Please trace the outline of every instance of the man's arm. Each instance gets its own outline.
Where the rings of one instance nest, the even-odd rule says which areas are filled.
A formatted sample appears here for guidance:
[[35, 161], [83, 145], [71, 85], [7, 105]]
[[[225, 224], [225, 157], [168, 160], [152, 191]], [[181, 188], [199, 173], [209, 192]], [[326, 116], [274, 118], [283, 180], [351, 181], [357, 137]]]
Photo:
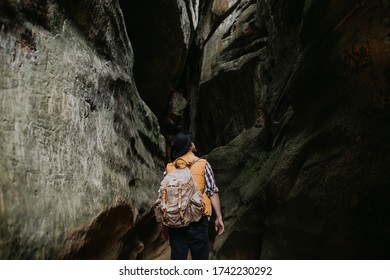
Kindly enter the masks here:
[[223, 233], [224, 231], [224, 225], [221, 212], [219, 195], [218, 194], [216, 191], [210, 198], [212, 206], [213, 206], [216, 216], [215, 224], [215, 228], [216, 232], [218, 232], [219, 235]]
[[219, 191], [217, 187], [216, 187], [214, 175], [211, 167], [209, 163], [207, 162], [206, 161], [205, 174], [205, 178], [206, 192], [209, 197], [211, 201], [211, 203], [216, 215], [215, 228], [215, 230], [219, 233], [217, 234], [222, 234], [224, 231], [224, 225], [221, 212], [220, 201], [218, 191]]

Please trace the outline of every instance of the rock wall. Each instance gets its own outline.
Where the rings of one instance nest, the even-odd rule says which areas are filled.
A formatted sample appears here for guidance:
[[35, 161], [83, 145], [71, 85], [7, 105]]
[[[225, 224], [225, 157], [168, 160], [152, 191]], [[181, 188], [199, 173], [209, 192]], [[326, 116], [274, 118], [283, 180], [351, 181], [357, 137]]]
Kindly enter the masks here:
[[269, 175], [269, 180], [265, 187], [268, 191], [266, 228], [261, 258], [375, 259], [389, 257], [390, 238], [387, 233], [390, 227], [389, 218], [390, 208], [383, 198], [388, 196], [390, 178], [386, 169], [390, 158], [388, 121], [390, 116], [389, 103], [389, 78], [388, 71], [390, 63], [388, 30], [389, 24], [389, 3], [385, 1], [359, 1], [333, 2], [319, 1], [300, 1], [292, 3], [284, 1], [259, 1], [259, 6], [273, 35], [267, 47], [270, 51], [268, 73], [272, 78], [268, 85], [269, 98], [272, 99], [272, 93], [278, 93], [278, 103], [269, 102], [271, 118], [280, 123], [271, 130], [274, 134], [274, 145], [272, 158], [277, 157], [277, 163]]
[[159, 133], [159, 126], [156, 117], [139, 97], [132, 75], [133, 55], [118, 2], [98, 0], [92, 1], [16, 1], [10, 0], [0, 2], [0, 159], [0, 259], [52, 259], [67, 258], [110, 259], [134, 257], [142, 250], [144, 237], [129, 238], [135, 236], [137, 224], [149, 213], [159, 181], [164, 159], [164, 139]]
[[244, 130], [253, 126], [260, 121], [260, 105], [263, 84], [258, 81], [259, 67], [259, 62], [265, 60], [265, 45], [267, 41], [267, 31], [256, 22], [256, 1], [244, 0], [246, 1], [212, 1], [212, 8], [207, 7], [203, 9], [210, 12], [202, 17], [197, 40], [202, 50], [198, 96], [195, 110], [192, 117], [195, 118], [196, 139], [199, 148], [203, 153], [207, 153], [216, 147], [226, 144]]
[[[385, 1], [349, 1], [345, 2], [313, 1], [266, 1], [258, 0], [257, 5], [258, 24], [265, 24], [269, 35], [266, 47], [266, 58], [261, 64], [259, 77], [264, 84], [261, 102], [264, 126], [257, 131], [253, 128], [244, 132], [232, 142], [211, 152], [207, 157], [214, 168], [221, 190], [221, 197], [228, 234], [215, 238], [213, 258], [310, 259], [389, 259], [390, 231], [388, 198], [390, 177], [386, 170], [390, 157], [388, 123], [390, 119], [389, 100], [389, 3]], [[248, 240], [249, 246], [237, 247], [237, 240]], [[244, 91], [240, 93], [243, 99], [252, 99]], [[225, 87], [220, 87], [219, 92], [226, 92]], [[209, 103], [216, 102], [211, 97]]]

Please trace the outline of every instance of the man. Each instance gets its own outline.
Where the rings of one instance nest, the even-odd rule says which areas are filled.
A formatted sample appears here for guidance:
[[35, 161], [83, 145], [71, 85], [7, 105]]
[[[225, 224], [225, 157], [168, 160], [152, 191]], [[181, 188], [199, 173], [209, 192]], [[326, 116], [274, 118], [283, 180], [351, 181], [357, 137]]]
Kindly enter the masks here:
[[171, 259], [178, 260], [187, 259], [188, 250], [191, 252], [192, 259], [197, 260], [201, 260], [208, 259], [208, 225], [213, 207], [216, 215], [215, 226], [215, 230], [221, 235], [224, 231], [224, 225], [221, 212], [218, 191], [210, 164], [205, 159], [201, 159], [195, 156], [196, 147], [192, 140], [192, 134], [178, 133], [173, 141], [172, 150], [172, 156], [173, 162], [167, 164], [165, 174], [172, 172], [176, 167], [187, 163], [191, 165], [190, 170], [198, 187], [199, 191], [203, 194], [205, 206], [204, 216], [198, 222], [190, 223], [187, 227], [177, 228], [168, 228], [169, 237], [171, 249]]

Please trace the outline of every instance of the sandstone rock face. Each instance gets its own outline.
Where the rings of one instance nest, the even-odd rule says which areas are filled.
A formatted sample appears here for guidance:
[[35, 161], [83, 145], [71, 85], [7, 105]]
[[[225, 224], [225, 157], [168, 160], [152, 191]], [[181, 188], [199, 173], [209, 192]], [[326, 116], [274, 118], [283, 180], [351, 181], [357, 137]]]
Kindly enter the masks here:
[[[259, 1], [257, 3], [258, 24], [265, 24], [268, 31], [267, 56], [260, 68], [259, 76], [264, 83], [262, 98], [264, 125], [260, 131], [248, 130], [226, 146], [214, 150], [207, 156], [215, 171], [221, 190], [221, 197], [228, 234], [215, 238], [213, 258], [314, 259], [388, 259], [390, 244], [389, 232], [390, 226], [388, 198], [390, 177], [387, 168], [390, 158], [388, 123], [390, 119], [389, 94], [389, 7], [386, 1], [349, 1], [345, 2], [313, 1]], [[237, 240], [247, 240], [251, 244], [243, 248], [237, 246]]]
[[[269, 154], [258, 148], [262, 146], [262, 128], [252, 128], [243, 132], [237, 137], [226, 145], [217, 148], [207, 155], [207, 159], [211, 164], [219, 186], [225, 226], [225, 233], [217, 238], [212, 238], [213, 248], [213, 252], [210, 257], [214, 259], [259, 259], [262, 251], [262, 242], [265, 229], [266, 205], [266, 190], [264, 187], [267, 180], [266, 173], [263, 168], [263, 164], [268, 159]], [[209, 231], [213, 233], [213, 228]]]
[[390, 175], [386, 170], [390, 159], [388, 122], [390, 117], [389, 102], [389, 78], [388, 71], [390, 63], [388, 29], [390, 16], [388, 3], [381, 1], [358, 1], [337, 2], [319, 1], [296, 1], [284, 5], [283, 1], [259, 1], [258, 5], [273, 35], [267, 47], [270, 53], [267, 73], [270, 77], [268, 86], [269, 111], [272, 119], [279, 122], [271, 130], [274, 135], [274, 146], [270, 159], [277, 157], [277, 163], [269, 174], [269, 181], [265, 186], [268, 191], [266, 227], [261, 258], [347, 258], [389, 258], [390, 239], [387, 233], [390, 229], [389, 206], [385, 199], [389, 194]]
[[149, 213], [159, 181], [164, 159], [164, 140], [160, 134], [157, 119], [140, 98], [136, 89], [132, 75], [133, 56], [118, 3], [97, 0], [93, 1], [16, 1], [8, 0], [0, 3], [0, 159], [0, 259], [117, 258], [135, 257], [142, 248], [143, 237], [135, 238], [137, 224]]
[[[259, 121], [260, 112], [259, 107], [261, 101], [262, 85], [258, 83], [259, 63], [265, 60], [265, 46], [267, 39], [267, 34], [256, 22], [256, 1], [215, 1], [211, 11], [212, 16], [203, 17], [201, 21], [202, 26], [198, 34], [198, 40], [203, 49], [196, 116], [191, 116], [196, 118], [196, 137], [199, 148], [204, 152], [208, 152], [215, 147], [223, 145], [230, 141], [244, 130], [253, 126]], [[232, 4], [227, 7], [228, 2]]]

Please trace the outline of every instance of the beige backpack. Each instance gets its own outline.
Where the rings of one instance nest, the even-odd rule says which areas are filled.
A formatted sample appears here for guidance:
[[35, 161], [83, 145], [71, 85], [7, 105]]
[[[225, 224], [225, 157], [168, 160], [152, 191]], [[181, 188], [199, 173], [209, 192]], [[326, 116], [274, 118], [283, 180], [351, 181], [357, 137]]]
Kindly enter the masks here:
[[186, 226], [190, 223], [199, 221], [203, 215], [204, 209], [203, 195], [198, 189], [195, 181], [190, 171], [188, 163], [185, 168], [180, 169], [178, 168], [167, 174], [161, 182], [159, 192], [158, 198], [155, 203], [154, 209], [157, 222], [162, 222], [165, 226], [178, 228]]

